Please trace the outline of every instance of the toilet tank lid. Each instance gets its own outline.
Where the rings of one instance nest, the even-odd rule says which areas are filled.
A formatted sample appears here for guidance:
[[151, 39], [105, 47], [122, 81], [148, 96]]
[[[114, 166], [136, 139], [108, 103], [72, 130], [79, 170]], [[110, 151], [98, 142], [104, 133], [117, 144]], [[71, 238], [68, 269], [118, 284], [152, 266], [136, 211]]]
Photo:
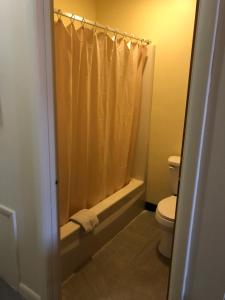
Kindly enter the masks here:
[[179, 167], [180, 165], [181, 157], [179, 156], [171, 156], [168, 158], [168, 162], [169, 166]]

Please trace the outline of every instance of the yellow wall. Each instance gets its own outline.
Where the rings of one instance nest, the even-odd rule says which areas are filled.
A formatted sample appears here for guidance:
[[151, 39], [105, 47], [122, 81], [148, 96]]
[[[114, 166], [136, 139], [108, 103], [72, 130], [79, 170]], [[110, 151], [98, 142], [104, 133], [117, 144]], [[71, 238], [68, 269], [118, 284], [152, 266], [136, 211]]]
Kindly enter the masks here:
[[74, 13], [88, 19], [95, 20], [96, 18], [96, 1], [94, 0], [54, 0], [54, 7], [58, 9], [61, 9], [62, 11]]
[[189, 69], [192, 41], [196, 0], [107, 0], [97, 0], [97, 20], [101, 23], [117, 27], [121, 30], [133, 33], [151, 39], [156, 46], [156, 56], [154, 80], [151, 122], [149, 164], [148, 171], [147, 200], [156, 203], [162, 198], [171, 194], [169, 183], [169, 174], [167, 164], [167, 159], [169, 155], [179, 155], [181, 150], [182, 135], [187, 91]]

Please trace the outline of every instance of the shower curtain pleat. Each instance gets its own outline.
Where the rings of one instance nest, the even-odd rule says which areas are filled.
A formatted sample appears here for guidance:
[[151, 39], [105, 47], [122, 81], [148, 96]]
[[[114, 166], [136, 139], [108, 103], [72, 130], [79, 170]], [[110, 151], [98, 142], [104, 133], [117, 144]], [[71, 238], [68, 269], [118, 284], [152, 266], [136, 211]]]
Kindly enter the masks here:
[[56, 116], [57, 130], [59, 187], [60, 225], [65, 224], [71, 215], [83, 208], [90, 208], [128, 183], [131, 178], [134, 152], [140, 111], [143, 70], [147, 56], [147, 47], [132, 42], [129, 49], [126, 42], [123, 38], [113, 40], [104, 32], [97, 32], [84, 27], [75, 30], [73, 22], [66, 28], [60, 19], [55, 24], [55, 53], [56, 75], [56, 103], [57, 111]]

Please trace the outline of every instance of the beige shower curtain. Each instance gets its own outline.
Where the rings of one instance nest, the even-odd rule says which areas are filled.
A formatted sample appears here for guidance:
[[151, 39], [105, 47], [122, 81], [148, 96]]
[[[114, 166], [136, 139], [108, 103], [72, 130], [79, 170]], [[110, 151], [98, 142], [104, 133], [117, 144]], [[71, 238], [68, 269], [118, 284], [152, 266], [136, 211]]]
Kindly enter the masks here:
[[56, 97], [57, 101], [56, 110], [58, 156], [59, 199], [60, 207], [60, 221], [61, 225], [67, 222], [70, 216], [79, 210], [85, 208], [90, 208], [128, 183], [131, 177], [134, 150], [138, 126], [143, 72], [147, 57], [147, 47], [136, 43], [129, 43], [121, 38], [112, 39], [105, 33], [83, 27], [76, 29], [72, 23], [66, 28], [60, 19], [55, 23], [55, 54], [56, 76]]

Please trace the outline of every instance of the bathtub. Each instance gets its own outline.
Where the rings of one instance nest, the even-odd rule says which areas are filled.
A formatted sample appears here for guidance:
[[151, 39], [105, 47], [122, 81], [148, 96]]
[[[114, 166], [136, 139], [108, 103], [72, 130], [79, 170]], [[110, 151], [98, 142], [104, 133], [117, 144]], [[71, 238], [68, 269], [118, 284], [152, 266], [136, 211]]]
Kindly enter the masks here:
[[100, 222], [93, 232], [86, 234], [79, 225], [71, 221], [60, 227], [60, 243], [61, 269], [62, 281], [64, 281], [77, 269], [89, 259], [107, 242], [111, 239], [135, 217], [144, 209], [144, 195], [145, 189], [143, 180], [132, 179], [127, 185], [112, 195], [108, 197], [90, 209], [98, 216]]

